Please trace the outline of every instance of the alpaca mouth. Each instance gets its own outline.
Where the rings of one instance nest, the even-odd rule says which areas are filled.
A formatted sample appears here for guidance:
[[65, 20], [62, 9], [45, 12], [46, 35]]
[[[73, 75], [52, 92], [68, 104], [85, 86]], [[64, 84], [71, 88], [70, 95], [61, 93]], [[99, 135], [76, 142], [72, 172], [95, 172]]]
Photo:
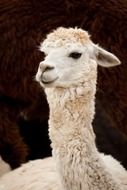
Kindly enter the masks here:
[[57, 76], [56, 78], [52, 80], [47, 80], [43, 79], [40, 81], [44, 84], [51, 84], [55, 82], [58, 78]]

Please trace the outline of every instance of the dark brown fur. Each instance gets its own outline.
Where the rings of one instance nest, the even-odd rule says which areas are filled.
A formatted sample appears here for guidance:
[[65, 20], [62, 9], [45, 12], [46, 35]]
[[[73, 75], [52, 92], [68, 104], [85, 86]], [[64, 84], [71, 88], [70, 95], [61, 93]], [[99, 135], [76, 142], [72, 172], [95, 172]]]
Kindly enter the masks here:
[[[42, 123], [42, 130], [48, 126], [44, 122], [48, 120], [48, 115], [49, 111], [45, 96], [42, 91], [42, 90], [33, 79], [38, 67], [39, 62], [42, 60], [43, 56], [38, 50], [38, 46], [47, 33], [59, 26], [73, 27], [77, 26], [89, 31], [94, 42], [98, 43], [105, 48], [118, 56], [122, 63], [122, 65], [116, 68], [109, 69], [99, 68], [98, 88], [97, 97], [98, 103], [104, 112], [108, 117], [111, 125], [116, 127], [126, 134], [127, 134], [127, 121], [126, 117], [127, 105], [127, 43], [127, 0], [110, 0], [106, 1], [102, 0], [45, 0], [1, 0], [0, 3], [0, 150], [3, 157], [11, 164], [13, 168], [26, 160], [27, 156], [29, 157], [28, 146], [26, 149], [25, 137], [22, 126], [23, 121], [27, 123], [26, 127], [33, 122], [38, 126]], [[38, 141], [42, 146], [42, 152], [40, 152], [39, 156], [49, 155], [50, 153], [49, 144]], [[32, 137], [31, 144], [36, 144], [37, 137]], [[12, 158], [8, 152], [7, 153], [5, 147], [10, 147]], [[45, 146], [47, 148], [44, 153]], [[15, 161], [12, 165], [13, 159]]]

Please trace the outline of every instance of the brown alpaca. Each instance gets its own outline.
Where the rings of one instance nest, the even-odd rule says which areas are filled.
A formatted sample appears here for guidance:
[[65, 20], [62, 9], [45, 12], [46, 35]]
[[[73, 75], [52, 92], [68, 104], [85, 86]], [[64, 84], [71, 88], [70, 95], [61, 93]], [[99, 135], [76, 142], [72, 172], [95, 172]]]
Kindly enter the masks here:
[[[127, 54], [127, 37], [126, 33], [127, 29], [127, 0], [111, 0], [107, 1], [99, 0], [54, 0], [56, 1], [48, 0], [23, 0], [17, 1], [1, 0], [0, 5], [0, 78], [0, 152], [2, 157], [11, 164], [13, 168], [17, 167], [21, 163], [30, 158], [43, 157], [50, 154], [49, 141], [47, 137], [47, 123], [49, 110], [44, 93], [42, 96], [42, 90], [33, 79], [38, 67], [39, 62], [41, 61], [43, 56], [38, 50], [38, 46], [48, 32], [59, 26], [71, 27], [78, 26], [88, 31], [92, 35], [92, 39], [95, 43], [99, 43], [103, 47], [117, 56], [122, 61], [122, 66], [112, 69], [99, 68], [99, 72], [97, 96], [97, 114], [96, 119], [101, 120], [100, 113], [103, 113], [103, 117], [106, 121], [106, 125], [114, 126], [120, 129], [123, 133], [127, 134], [127, 123], [126, 119], [127, 101], [126, 95], [127, 93], [127, 70], [126, 66]], [[38, 141], [38, 136], [33, 133], [37, 130], [42, 133], [42, 140]], [[38, 150], [40, 145], [43, 151]], [[33, 128], [33, 132], [31, 132], [31, 124]], [[97, 126], [95, 121], [95, 132]], [[122, 164], [127, 166], [127, 162]], [[124, 143], [127, 143], [126, 138]]]

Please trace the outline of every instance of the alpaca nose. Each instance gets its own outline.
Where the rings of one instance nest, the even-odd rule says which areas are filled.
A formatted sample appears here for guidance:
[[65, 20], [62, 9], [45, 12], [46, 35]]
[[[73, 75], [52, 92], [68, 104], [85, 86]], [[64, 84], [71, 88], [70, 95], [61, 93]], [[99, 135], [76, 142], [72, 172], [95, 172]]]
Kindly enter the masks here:
[[55, 68], [52, 66], [48, 65], [44, 64], [46, 65], [43, 64], [40, 64], [40, 69], [42, 72], [42, 73], [53, 70]]

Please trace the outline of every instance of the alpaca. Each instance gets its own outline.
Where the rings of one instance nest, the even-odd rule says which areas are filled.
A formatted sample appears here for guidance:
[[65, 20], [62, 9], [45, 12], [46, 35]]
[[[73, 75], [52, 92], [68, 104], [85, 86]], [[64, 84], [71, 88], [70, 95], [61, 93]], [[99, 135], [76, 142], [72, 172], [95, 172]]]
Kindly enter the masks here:
[[[0, 126], [0, 153], [3, 159], [9, 163], [13, 169], [28, 159], [42, 158], [51, 154], [51, 151], [49, 146], [50, 142], [48, 138], [47, 123], [49, 112], [48, 105], [45, 96], [39, 86], [32, 79], [35, 74], [39, 62], [42, 60], [43, 56], [36, 48], [39, 44], [41, 40], [45, 38], [45, 35], [53, 29], [59, 26], [68, 26], [72, 27], [77, 26], [89, 31], [94, 42], [98, 43], [105, 48], [118, 56], [122, 63], [121, 67], [108, 70], [99, 67], [97, 98], [98, 105], [101, 111], [97, 110], [95, 118], [99, 120], [100, 118], [99, 126], [94, 121], [94, 128], [98, 138], [98, 131], [101, 130], [101, 139], [99, 135], [99, 149], [105, 151], [105, 147], [107, 143], [106, 153], [112, 153], [115, 157], [121, 161], [123, 165], [127, 167], [127, 153], [126, 149], [127, 143], [127, 138], [119, 137], [114, 140], [114, 133], [112, 138], [111, 136], [111, 132], [105, 136], [105, 132], [109, 126], [108, 131], [116, 131], [109, 128], [113, 126], [127, 134], [127, 122], [126, 118], [127, 100], [126, 96], [127, 92], [127, 82], [126, 78], [127, 74], [127, 66], [126, 62], [127, 58], [126, 49], [127, 40], [126, 36], [127, 26], [127, 1], [121, 0], [110, 0], [106, 1], [102, 0], [54, 0], [23, 0], [19, 1], [1, 0], [0, 3], [0, 56]], [[102, 113], [106, 128], [104, 132], [102, 130], [100, 113]], [[113, 92], [117, 90], [117, 94]], [[106, 103], [110, 101], [110, 105]], [[15, 138], [15, 142], [11, 140]], [[119, 141], [121, 143], [113, 143]], [[37, 125], [34, 127], [34, 122]], [[118, 108], [116, 113], [116, 107]]]
[[[52, 142], [53, 153], [53, 157], [42, 160], [36, 160], [28, 163], [9, 173], [4, 175], [0, 180], [0, 186], [5, 190], [14, 190], [18, 189], [27, 190], [32, 190], [34, 189], [39, 190], [48, 189], [57, 190], [59, 189], [68, 190], [123, 190], [127, 189], [127, 182], [126, 184], [127, 173], [125, 169], [121, 166], [119, 162], [114, 159], [110, 156], [106, 156], [98, 152], [95, 143], [95, 136], [91, 125], [94, 117], [95, 98], [97, 74], [97, 64], [106, 67], [111, 67], [121, 64], [117, 57], [96, 45], [91, 41], [87, 32], [81, 29], [73, 28], [66, 29], [61, 27], [56, 30], [47, 36], [40, 48], [46, 55], [45, 60], [40, 63], [36, 76], [36, 80], [44, 87], [50, 109], [49, 126], [49, 135]], [[15, 178], [17, 180], [13, 185], [12, 182]]]

